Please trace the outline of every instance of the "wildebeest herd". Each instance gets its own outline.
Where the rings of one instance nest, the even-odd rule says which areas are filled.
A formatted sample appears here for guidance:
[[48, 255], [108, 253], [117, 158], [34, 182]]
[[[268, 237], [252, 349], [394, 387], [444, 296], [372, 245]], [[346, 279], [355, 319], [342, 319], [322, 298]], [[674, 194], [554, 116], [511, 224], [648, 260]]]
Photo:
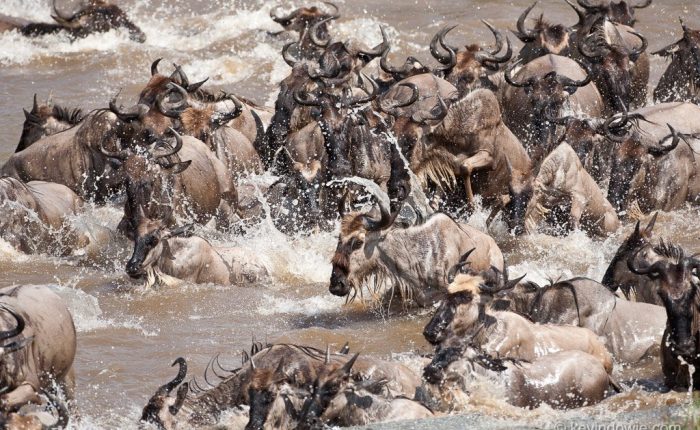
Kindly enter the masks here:
[[[409, 313], [419, 308], [435, 309], [422, 334], [435, 350], [423, 359], [422, 375], [396, 360], [383, 360], [355, 353], [347, 343], [339, 352], [295, 344], [253, 344], [237, 369], [225, 369], [214, 356], [205, 373], [206, 387], [187, 375], [187, 360], [177, 357], [178, 374], [147, 400], [138, 425], [163, 429], [199, 427], [306, 429], [433, 417], [455, 411], [469, 397], [474, 379], [484, 377], [501, 386], [508, 403], [530, 409], [544, 404], [561, 410], [591, 405], [626, 389], [612, 376], [613, 366], [651, 361], [662, 370], [666, 387], [677, 390], [698, 386], [700, 358], [700, 261], [696, 253], [653, 236], [658, 211], [673, 211], [700, 201], [700, 176], [695, 156], [700, 150], [700, 33], [680, 21], [678, 42], [651, 53], [649, 39], [634, 29], [636, 18], [652, 1], [566, 0], [579, 20], [569, 27], [539, 18], [527, 23], [535, 2], [517, 18], [515, 35], [525, 46], [516, 54], [508, 35], [485, 20], [494, 45], [453, 46], [448, 39], [455, 26], [444, 26], [429, 43], [433, 66], [409, 56], [401, 65], [391, 58], [392, 42], [386, 27], [380, 26], [382, 43], [370, 47], [358, 39], [339, 40], [331, 25], [341, 16], [333, 3], [271, 13], [271, 19], [298, 38], [280, 53], [290, 68], [272, 109], [233, 94], [208, 90], [206, 80], [191, 83], [185, 67], [155, 58], [137, 100], [126, 103], [117, 96], [92, 112], [32, 100], [16, 151], [0, 170], [0, 236], [19, 251], [66, 257], [99, 244], [70, 219], [92, 204], [124, 208], [116, 231], [133, 243], [131, 257], [122, 263], [128, 276], [150, 288], [172, 288], [174, 279], [199, 284], [235, 285], [269, 277], [268, 270], [252, 255], [241, 253], [228, 260], [197, 231], [205, 223], [232, 235], [245, 235], [248, 227], [269, 218], [279, 231], [293, 236], [338, 230], [328, 292], [352, 300], [366, 295], [381, 308]], [[66, 302], [45, 286], [8, 286], [0, 292], [0, 407], [6, 428], [61, 428], [81, 418], [73, 396], [76, 332]], [[487, 225], [501, 218], [515, 239], [532, 234], [564, 235], [576, 230], [603, 238], [636, 221], [635, 228], [619, 247], [601, 281], [580, 277], [539, 285], [521, 278], [512, 279], [497, 240], [465, 221], [478, 207], [490, 210]], [[28, 38], [65, 31], [71, 39], [124, 27], [134, 41], [143, 42], [146, 36], [119, 7], [103, 0], [91, 0], [70, 16], [54, 5], [53, 25], [0, 16], [0, 31], [16, 31]], [[657, 87], [648, 94], [650, 54], [671, 59]], [[26, 409], [26, 404], [41, 404], [58, 416], [51, 425]], [[275, 179], [264, 185], [250, 178], [265, 173]]]

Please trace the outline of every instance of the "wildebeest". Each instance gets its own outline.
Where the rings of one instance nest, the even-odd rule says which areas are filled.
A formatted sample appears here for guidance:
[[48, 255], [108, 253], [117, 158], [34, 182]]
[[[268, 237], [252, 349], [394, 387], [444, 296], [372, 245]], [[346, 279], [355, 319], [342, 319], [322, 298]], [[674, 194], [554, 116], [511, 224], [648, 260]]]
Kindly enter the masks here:
[[85, 235], [77, 231], [70, 225], [69, 217], [76, 215], [82, 211], [83, 201], [68, 188], [62, 185], [40, 181], [32, 181], [25, 184], [14, 178], [3, 176], [0, 180], [0, 236], [20, 251], [27, 253], [67, 254], [88, 244], [89, 240]]
[[74, 379], [73, 363], [76, 351], [76, 333], [71, 315], [64, 300], [47, 286], [13, 286], [0, 289], [0, 324], [3, 330], [0, 335], [3, 340], [0, 356], [0, 381], [3, 393], [0, 397], [3, 411], [14, 411], [28, 402], [42, 403], [38, 396], [43, 392], [55, 392], [54, 383], [62, 390], [69, 401], [73, 401]]
[[194, 283], [212, 283], [222, 285], [243, 281], [254, 282], [268, 275], [266, 269], [241, 252], [235, 258], [247, 258], [248, 261], [234, 261], [229, 264], [215, 248], [206, 239], [192, 234], [190, 226], [167, 228], [164, 221], [148, 218], [143, 211], [143, 207], [139, 207], [137, 214], [137, 224], [139, 228], [132, 255], [126, 265], [127, 274], [133, 278], [146, 277], [147, 287], [159, 283], [167, 283], [174, 278]]
[[540, 287], [530, 282], [522, 283], [500, 293], [497, 300], [506, 300], [510, 310], [524, 315], [541, 324], [565, 324], [588, 328], [596, 334], [604, 338], [606, 346], [616, 360], [623, 363], [636, 363], [643, 358], [656, 356], [666, 322], [666, 313], [663, 307], [645, 303], [631, 302], [618, 297], [602, 285], [588, 278], [577, 277], [568, 280], [560, 281]]
[[65, 185], [84, 199], [102, 203], [114, 195], [119, 189], [121, 185], [108, 158], [101, 151], [101, 147], [114, 151], [122, 149], [120, 142], [134, 141], [139, 145], [143, 143], [145, 137], [152, 136], [152, 130], [140, 122], [148, 109], [145, 105], [138, 105], [123, 113], [111, 102], [111, 108], [117, 113], [106, 110], [98, 110], [89, 114], [76, 126], [41, 139], [25, 149], [12, 155], [0, 170], [0, 174], [15, 177], [25, 182], [34, 181], [46, 181]]
[[19, 19], [3, 19], [0, 23], [0, 31], [16, 29], [25, 36], [33, 37], [64, 32], [72, 39], [83, 38], [94, 33], [101, 33], [116, 29], [123, 28], [128, 31], [130, 39], [142, 43], [146, 40], [146, 35], [140, 28], [131, 21], [122, 9], [106, 0], [87, 0], [79, 10], [69, 15], [65, 15], [59, 11], [54, 0], [52, 17], [56, 23], [34, 23]]
[[700, 363], [698, 347], [700, 309], [698, 297], [700, 262], [693, 256], [686, 256], [684, 250], [678, 246], [663, 242], [658, 246], [646, 245], [652, 248], [654, 260], [650, 261], [640, 250], [628, 259], [629, 268], [635, 274], [647, 276], [654, 281], [667, 313], [667, 321], [661, 344], [661, 363], [666, 385], [670, 388], [698, 387], [700, 376], [693, 369]]
[[661, 56], [666, 58], [670, 57], [671, 61], [658, 83], [653, 93], [655, 102], [668, 102], [681, 101], [698, 102], [700, 98], [699, 90], [700, 86], [700, 31], [689, 29], [681, 19], [681, 25], [683, 32], [683, 37], [676, 42], [651, 54]]
[[317, 58], [322, 51], [323, 47], [319, 46], [314, 42], [317, 40], [327, 40], [329, 37], [329, 25], [330, 21], [339, 18], [338, 7], [334, 4], [330, 2], [323, 2], [332, 8], [332, 10], [324, 10], [316, 6], [308, 7], [300, 7], [284, 15], [280, 15], [278, 9], [271, 10], [270, 15], [273, 21], [281, 25], [287, 31], [294, 31], [298, 33], [298, 39], [297, 46], [299, 47], [298, 54], [299, 58], [312, 60]]
[[[474, 194], [482, 195], [485, 205], [503, 207], [510, 227], [515, 219], [523, 219], [526, 204], [532, 191], [529, 180], [532, 168], [530, 158], [520, 142], [503, 122], [498, 101], [492, 91], [479, 89], [469, 93], [451, 104], [446, 116], [437, 126], [431, 127], [428, 139], [434, 144], [450, 152], [454, 157], [453, 165], [448, 167], [454, 170], [456, 176], [464, 179], [468, 204], [473, 204]], [[427, 160], [421, 160], [420, 164], [425, 164]]]
[[[442, 72], [444, 78], [459, 90], [460, 95], [465, 96], [469, 91], [479, 88], [485, 88], [497, 91], [498, 84], [492, 76], [499, 71], [501, 65], [509, 61], [512, 56], [512, 48], [509, 38], [505, 38], [506, 49], [504, 53], [499, 55], [504, 45], [504, 36], [488, 22], [484, 20], [483, 22], [493, 34], [495, 39], [495, 47], [491, 50], [487, 50], [476, 44], [466, 45], [463, 50], [447, 44], [444, 39], [447, 33], [452, 30], [454, 26], [446, 27], [435, 35], [430, 45], [431, 54], [441, 63], [450, 67], [437, 72]], [[441, 51], [440, 47], [447, 51], [447, 55]]]
[[531, 360], [519, 360], [492, 356], [472, 347], [466, 347], [464, 352], [451, 349], [439, 349], [431, 362], [424, 370], [425, 377], [431, 384], [438, 384], [438, 399], [430, 399], [442, 408], [449, 409], [460, 407], [461, 400], [472, 391], [471, 385], [481, 377], [486, 378], [491, 388], [496, 381], [496, 385], [504, 385], [507, 401], [515, 406], [533, 408], [546, 404], [557, 409], [565, 409], [581, 407], [597, 403], [603, 400], [609, 387], [614, 384], [606, 370], [597, 358], [582, 351], [568, 350], [551, 353]]
[[[181, 136], [174, 130], [170, 129], [177, 143], [173, 146], [163, 140], [156, 140], [153, 144], [160, 147], [112, 152], [102, 148], [103, 155], [120, 164], [119, 172], [125, 184], [127, 194], [124, 215], [117, 229], [130, 239], [135, 240], [144, 232], [140, 224], [146, 223], [148, 219], [161, 221], [163, 227], [171, 227], [175, 215], [189, 217], [196, 222], [205, 223], [215, 217], [220, 228], [230, 228], [237, 206], [237, 195], [231, 177], [222, 162], [218, 160], [204, 143], [190, 136]], [[136, 216], [142, 207], [146, 218]]]
[[494, 294], [509, 288], [514, 281], [501, 285], [491, 280], [503, 276], [503, 272], [493, 267], [486, 270], [472, 271], [469, 264], [459, 263], [451, 269], [451, 282], [448, 288], [448, 294], [438, 307], [423, 333], [427, 341], [443, 350], [456, 349], [460, 351], [467, 344], [478, 348], [486, 353], [498, 357], [531, 360], [559, 351], [578, 350], [594, 356], [602, 365], [609, 374], [612, 370], [613, 362], [610, 354], [597, 335], [587, 328], [549, 324], [536, 324], [524, 317], [513, 312], [489, 309], [488, 305]]
[[[517, 29], [514, 33], [524, 44], [518, 55], [518, 59], [526, 64], [538, 57], [550, 54], [566, 56], [570, 55], [570, 38], [569, 34], [573, 28], [565, 26], [561, 24], [553, 24], [545, 20], [542, 15], [535, 21], [535, 25], [530, 29], [527, 28], [526, 23], [527, 16], [538, 3], [537, 1], [524, 10], [517, 20]], [[581, 23], [582, 16], [577, 9], [575, 9], [579, 15], [579, 26]]]
[[586, 65], [562, 56], [549, 54], [538, 58], [522, 66], [515, 75], [512, 74], [518, 63], [511, 66], [505, 71], [504, 77], [510, 86], [505, 90], [503, 104], [504, 122], [522, 142], [536, 165], [545, 157], [553, 145], [555, 124], [549, 122], [547, 118], [564, 116], [564, 110], [576, 112], [589, 117], [599, 117], [603, 112], [603, 103], [599, 92], [592, 82], [592, 76]]
[[630, 33], [641, 40], [641, 46], [630, 48], [623, 44], [624, 40], [620, 37], [618, 41], [608, 42], [605, 32], [605, 26], [578, 42], [577, 46], [580, 53], [590, 62], [594, 81], [606, 105], [608, 112], [620, 112], [630, 108], [630, 104], [634, 107], [645, 105], [646, 91], [641, 94], [634, 93], [640, 89], [635, 87], [633, 73], [634, 65], [645, 51], [648, 45], [647, 39], [640, 34], [635, 32]]
[[653, 230], [657, 217], [658, 213], [655, 213], [644, 229], [640, 229], [640, 221], [637, 222], [633, 231], [621, 244], [617, 250], [606, 271], [601, 282], [606, 287], [614, 293], [621, 292], [628, 300], [659, 305], [663, 305], [660, 296], [657, 294], [655, 282], [644, 276], [637, 275], [630, 271], [627, 264], [627, 260], [635, 253], [651, 243]]
[[465, 256], [475, 267], [485, 269], [493, 265], [503, 271], [505, 265], [502, 253], [491, 237], [466, 224], [459, 223], [443, 213], [436, 213], [421, 224], [407, 227], [395, 225], [396, 213], [391, 214], [388, 197], [376, 184], [354, 177], [354, 182], [364, 186], [376, 198], [380, 217], [362, 212], [352, 212], [342, 218], [338, 244], [332, 260], [333, 267], [328, 291], [337, 296], [347, 296], [353, 289], [355, 294], [360, 293], [367, 282], [374, 282], [374, 295], [381, 292], [397, 294], [406, 302], [413, 300], [420, 306], [426, 306], [434, 300], [434, 295], [444, 295], [449, 269]]
[[[623, 0], [619, 1], [609, 0], [603, 0], [592, 2], [589, 0], [577, 0], [578, 5], [584, 8], [586, 15], [586, 21], [590, 23], [599, 19], [605, 17], [614, 22], [628, 26], [633, 26], [636, 22], [635, 9], [642, 9], [651, 5], [652, 0], [644, 0], [636, 4]], [[576, 9], [571, 3], [569, 4]]]
[[[556, 221], [562, 221], [566, 223], [568, 228], [576, 230], [581, 228], [590, 234], [604, 236], [616, 231], [620, 224], [616, 213], [597, 184], [584, 168], [575, 152], [568, 143], [563, 142], [546, 157], [542, 163], [533, 187], [534, 191], [525, 214], [525, 232], [534, 233], [541, 228], [544, 220], [550, 220], [548, 214], [560, 215], [565, 219]], [[560, 207], [564, 210], [557, 211]]]
[[15, 152], [19, 152], [45, 136], [51, 135], [75, 126], [83, 119], [83, 112], [80, 108], [69, 109], [59, 105], [52, 103], [49, 98], [45, 104], [39, 105], [35, 93], [31, 111], [23, 110], [25, 117], [21, 136]]
[[643, 213], [659, 210], [669, 211], [680, 207], [687, 202], [697, 201], [700, 191], [700, 177], [697, 173], [697, 168], [694, 154], [700, 151], [696, 134], [700, 132], [700, 126], [697, 120], [700, 116], [700, 107], [691, 103], [663, 103], [633, 111], [629, 115], [639, 115], [645, 121], [639, 121], [626, 135], [622, 136], [613, 157], [613, 163], [608, 191], [608, 201], [619, 211], [639, 210]]

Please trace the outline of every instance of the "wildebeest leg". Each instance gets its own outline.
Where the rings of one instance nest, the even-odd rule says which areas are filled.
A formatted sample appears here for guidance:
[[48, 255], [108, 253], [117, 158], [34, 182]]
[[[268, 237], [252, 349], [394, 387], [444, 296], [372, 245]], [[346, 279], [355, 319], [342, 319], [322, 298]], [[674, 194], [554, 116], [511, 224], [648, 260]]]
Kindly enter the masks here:
[[586, 205], [586, 201], [584, 197], [579, 195], [573, 195], [572, 198], [571, 209], [569, 219], [569, 224], [570, 229], [575, 230], [580, 229], [580, 221], [584, 210]]
[[40, 404], [41, 400], [33, 386], [29, 382], [25, 382], [12, 391], [0, 397], [0, 407], [5, 411], [10, 411], [15, 410], [26, 404], [31, 403]]
[[491, 166], [493, 162], [493, 157], [487, 151], [481, 150], [474, 155], [461, 162], [460, 175], [463, 176], [465, 184], [465, 188], [467, 195], [467, 202], [470, 207], [473, 203], [474, 197], [472, 189], [470, 176], [474, 170], [482, 169]]

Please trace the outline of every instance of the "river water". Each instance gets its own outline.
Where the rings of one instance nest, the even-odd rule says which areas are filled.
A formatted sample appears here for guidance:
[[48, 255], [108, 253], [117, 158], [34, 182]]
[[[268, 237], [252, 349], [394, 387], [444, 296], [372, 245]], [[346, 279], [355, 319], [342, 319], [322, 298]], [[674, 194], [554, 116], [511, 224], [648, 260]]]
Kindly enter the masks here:
[[[419, 370], [415, 356], [431, 351], [420, 332], [430, 316], [428, 310], [388, 316], [358, 301], [350, 304], [327, 293], [331, 256], [336, 244], [336, 232], [294, 238], [286, 237], [266, 222], [241, 236], [225, 237], [206, 229], [202, 232], [226, 255], [237, 249], [258, 257], [271, 273], [271, 280], [263, 284], [226, 287], [189, 285], [145, 291], [128, 279], [123, 270], [131, 245], [112, 233], [121, 215], [119, 208], [90, 208], [74, 221], [93, 230], [101, 249], [83, 259], [20, 255], [0, 239], [0, 286], [19, 284], [51, 284], [69, 302], [78, 329], [77, 396], [82, 418], [79, 428], [135, 428], [142, 407], [156, 388], [174, 374], [170, 364], [177, 356], [187, 357], [192, 375], [200, 375], [212, 356], [219, 353], [225, 368], [239, 364], [241, 349], [249, 349], [251, 338], [270, 341], [290, 341], [322, 347], [350, 342], [352, 351], [400, 359]], [[161, 69], [173, 62], [183, 65], [192, 82], [209, 77], [209, 88], [222, 88], [264, 105], [273, 106], [279, 81], [290, 71], [279, 54], [284, 42], [267, 34], [281, 29], [269, 17], [269, 11], [278, 3], [267, 1], [194, 0], [160, 1], [123, 0], [118, 2], [147, 35], [146, 44], [135, 44], [119, 31], [94, 36], [72, 43], [60, 35], [29, 40], [12, 33], [0, 35], [0, 163], [8, 158], [18, 142], [23, 118], [22, 107], [30, 108], [34, 92], [42, 100], [52, 93], [54, 101], [88, 110], [106, 106], [111, 96], [121, 89], [121, 100], [133, 100], [149, 77], [149, 65], [155, 58], [164, 57]], [[530, 4], [528, 0], [500, 1], [448, 0], [338, 1], [343, 15], [333, 30], [346, 37], [359, 37], [372, 47], [380, 41], [378, 23], [386, 23], [395, 46], [393, 61], [399, 64], [407, 54], [426, 60], [428, 41], [443, 24], [460, 24], [449, 36], [454, 43], [493, 42], [481, 19], [487, 19], [500, 29], [514, 28], [519, 13]], [[578, 231], [560, 239], [541, 235], [515, 239], [506, 234], [504, 225], [495, 222], [490, 231], [504, 250], [513, 275], [527, 273], [529, 279], [540, 282], [582, 274], [599, 280], [619, 243], [631, 230], [630, 224], [605, 240], [593, 240]], [[648, 392], [637, 385], [597, 406], [569, 412], [556, 412], [544, 407], [529, 412], [506, 405], [488, 386], [475, 391], [465, 413], [478, 413], [490, 419], [465, 421], [471, 427], [520, 424], [543, 427], [562, 420], [576, 420], [594, 416], [616, 421], [635, 409], [647, 411], [640, 420], [668, 423], [672, 404], [675, 416], [687, 414], [688, 394]], [[650, 52], [676, 40], [681, 32], [676, 18], [681, 15], [692, 28], [700, 28], [700, 3], [696, 0], [656, 0], [654, 5], [638, 13], [638, 29], [650, 39]], [[688, 251], [697, 251], [700, 225], [689, 221], [699, 217], [696, 207], [658, 216], [657, 234], [682, 244]], [[50, 0], [1, 0], [0, 13], [50, 22]], [[574, 24], [577, 17], [564, 2], [546, 0], [533, 10], [533, 16], [542, 12], [550, 21]], [[634, 369], [617, 369], [621, 381], [638, 372], [653, 381], [659, 379], [659, 360]], [[652, 58], [652, 85], [664, 69], [663, 60]], [[479, 211], [469, 221], [484, 229], [486, 213]], [[71, 1], [59, 2], [67, 10]], [[284, 2], [290, 8], [301, 4]]]

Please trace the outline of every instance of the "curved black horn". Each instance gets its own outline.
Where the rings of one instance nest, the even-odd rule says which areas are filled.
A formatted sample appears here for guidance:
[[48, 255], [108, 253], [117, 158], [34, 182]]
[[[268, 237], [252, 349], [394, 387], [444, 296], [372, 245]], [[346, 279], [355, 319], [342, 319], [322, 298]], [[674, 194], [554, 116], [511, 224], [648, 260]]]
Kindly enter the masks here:
[[531, 42], [535, 40], [536, 34], [532, 31], [528, 31], [525, 26], [525, 21], [528, 15], [531, 11], [537, 4], [536, 0], [532, 5], [525, 9], [518, 19], [516, 24], [517, 28], [516, 36], [524, 43]]
[[357, 53], [368, 58], [366, 59], [370, 61], [373, 59], [381, 55], [385, 50], [389, 48], [389, 41], [388, 36], [386, 32], [385, 26], [380, 25], [380, 30], [382, 37], [382, 41], [379, 45], [367, 51], [361, 50]]
[[39, 108], [37, 99], [37, 95], [38, 94], [34, 93], [33, 100], [33, 104], [31, 112], [33, 113], [37, 113]]
[[369, 81], [371, 88], [370, 90], [363, 89], [367, 94], [365, 97], [361, 96], [356, 98], [352, 98], [343, 104], [350, 107], [357, 105], [360, 105], [371, 101], [376, 98], [378, 93], [379, 87], [376, 81], [364, 74], [364, 72], [360, 72], [362, 83]]
[[298, 42], [291, 42], [289, 43], [288, 43], [283, 47], [282, 54], [284, 60], [289, 66], [293, 68], [297, 64], [298, 60], [291, 55], [289, 51], [292, 46], [294, 45], [298, 45]]
[[176, 142], [175, 146], [171, 149], [166, 149], [156, 150], [152, 151], [152, 155], [155, 159], [167, 157], [177, 154], [181, 150], [183, 146], [183, 141], [181, 135], [171, 127], [169, 127], [168, 130], [175, 138]]
[[583, 87], [587, 85], [591, 82], [593, 74], [589, 66], [585, 63], [578, 61], [577, 62], [584, 71], [586, 73], [586, 77], [582, 80], [576, 81], [568, 77], [560, 75], [557, 75], [557, 80], [563, 85], [567, 87]]
[[162, 60], [162, 58], [158, 58], [152, 63], [151, 68], [151, 76], [155, 76], [155, 75], [159, 74], [158, 67], [159, 64]]
[[242, 104], [236, 97], [232, 95], [228, 95], [227, 99], [231, 100], [234, 104], [234, 108], [228, 112], [220, 113], [217, 117], [212, 119], [212, 122], [217, 126], [221, 126], [236, 118], [242, 114], [243, 108]]
[[534, 83], [534, 79], [529, 79], [523, 82], [515, 82], [511, 74], [515, 68], [521, 64], [522, 60], [518, 60], [518, 61], [514, 63], [505, 70], [504, 74], [504, 78], [507, 83], [512, 86], [520, 88], [531, 87]]
[[25, 321], [23, 317], [11, 309], [5, 306], [0, 306], [0, 310], [1, 309], [9, 313], [15, 320], [16, 324], [15, 328], [5, 331], [0, 331], [0, 340], [5, 340], [18, 335], [21, 334], [24, 329], [25, 325]]
[[129, 151], [125, 149], [119, 150], [121, 151], [112, 152], [105, 149], [103, 145], [104, 141], [100, 141], [100, 151], [105, 157], [121, 160], [123, 161], [127, 159], [129, 154]]
[[181, 84], [183, 88], [187, 89], [189, 86], [189, 80], [186, 74], [180, 65], [176, 64], [172, 64], [175, 68], [175, 72], [174, 70], [173, 75], [176, 75], [180, 77]]
[[396, 116], [398, 113], [396, 109], [404, 107], [411, 105], [417, 101], [419, 97], [419, 91], [417, 85], [413, 83], [409, 82], [399, 83], [398, 86], [403, 86], [411, 89], [412, 93], [410, 98], [405, 102], [398, 103], [390, 105], [387, 105], [384, 99], [380, 102], [379, 106], [382, 111], [389, 114]]
[[472, 253], [477, 249], [474, 247], [461, 256], [458, 262], [450, 268], [447, 275], [447, 279], [449, 283], [453, 282], [456, 276], [457, 272], [461, 270], [465, 266], [471, 264], [467, 260]]
[[187, 91], [188, 93], [192, 93], [196, 91], [205, 83], [209, 80], [209, 77], [206, 77], [205, 79], [199, 82], [194, 82], [196, 83], [191, 84], [187, 87]]
[[320, 27], [330, 21], [338, 18], [338, 16], [334, 15], [319, 21], [312, 26], [309, 31], [309, 35], [311, 40], [313, 44], [319, 47], [326, 48], [330, 43], [333, 38], [329, 35], [327, 39], [322, 39], [319, 35]]
[[[169, 82], [166, 87], [169, 90], [159, 95], [156, 101], [156, 105], [159, 111], [164, 115], [173, 118], [179, 118], [182, 112], [188, 105], [188, 99], [187, 101], [188, 94], [186, 89], [174, 82]], [[170, 93], [175, 91], [179, 92], [182, 99], [173, 105], [167, 108], [163, 105], [163, 101], [168, 97]]]
[[182, 357], [178, 357], [172, 364], [171, 366], [179, 365], [178, 373], [174, 379], [160, 387], [157, 392], [163, 395], [170, 394], [171, 391], [183, 382], [186, 376], [187, 372], [187, 365], [186, 360]]
[[482, 50], [477, 53], [475, 57], [479, 62], [486, 62], [486, 61], [498, 63], [504, 63], [510, 60], [513, 53], [512, 46], [508, 37], [505, 38], [506, 42], [506, 52], [500, 57], [496, 55], [501, 51], [503, 44], [503, 34], [500, 32], [487, 21], [483, 20], [482, 21], [489, 29], [493, 34], [496, 40], [494, 49], [490, 52]]
[[[675, 149], [678, 145], [681, 139], [679, 133], [669, 124], [667, 124], [671, 134], [665, 137], [660, 141], [658, 146], [651, 146], [647, 148], [648, 153], [654, 156], [661, 156], [666, 154]], [[667, 146], [663, 146], [663, 142], [664, 142], [671, 137], [673, 138], [671, 145]]]
[[[444, 38], [450, 31], [457, 27], [457, 25], [453, 25], [449, 26], [446, 26], [437, 33], [436, 33], [430, 43], [430, 51], [432, 56], [439, 62], [446, 65], [451, 64], [455, 61], [454, 58], [456, 49], [446, 43]], [[444, 50], [448, 51], [448, 55], [443, 54], [438, 48], [438, 43]]]
[[641, 40], [642, 46], [636, 49], [631, 49], [633, 50], [629, 51], [629, 56], [633, 58], [633, 60], [640, 55], [647, 49], [648, 45], [648, 41], [644, 36], [637, 32], [628, 32], [631, 34], [637, 37]]
[[133, 120], [142, 118], [150, 109], [147, 105], [143, 104], [138, 104], [129, 109], [125, 111], [121, 111], [121, 107], [117, 107], [116, 102], [117, 95], [109, 102], [109, 107], [110, 111], [116, 115], [119, 119], [123, 121], [128, 122]]

